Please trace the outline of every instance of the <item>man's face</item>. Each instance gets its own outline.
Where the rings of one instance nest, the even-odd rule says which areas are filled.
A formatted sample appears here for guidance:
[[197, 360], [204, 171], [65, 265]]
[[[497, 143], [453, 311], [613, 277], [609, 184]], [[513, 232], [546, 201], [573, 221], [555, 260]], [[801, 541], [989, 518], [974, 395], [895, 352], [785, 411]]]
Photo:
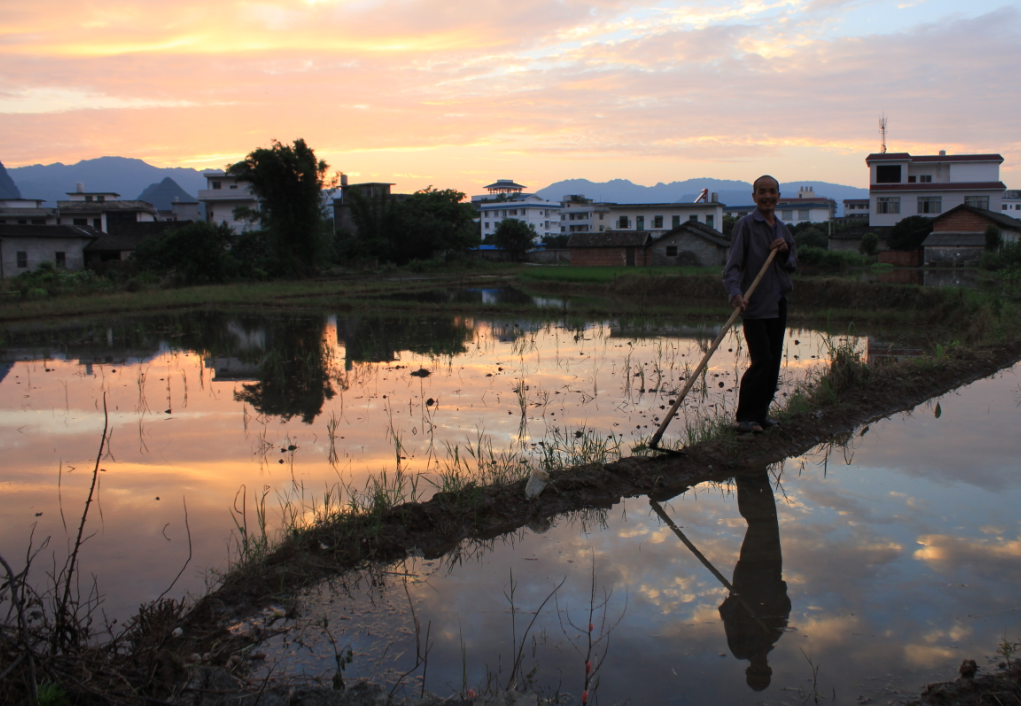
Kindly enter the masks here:
[[754, 202], [760, 211], [769, 212], [775, 210], [780, 194], [778, 184], [771, 179], [760, 179], [755, 184], [753, 188], [753, 198]]

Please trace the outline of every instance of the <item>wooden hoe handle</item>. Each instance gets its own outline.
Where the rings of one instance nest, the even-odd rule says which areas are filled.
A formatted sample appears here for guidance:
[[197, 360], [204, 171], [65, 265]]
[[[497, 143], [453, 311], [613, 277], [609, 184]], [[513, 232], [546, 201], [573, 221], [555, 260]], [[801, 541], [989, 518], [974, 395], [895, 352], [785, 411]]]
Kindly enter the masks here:
[[[731, 315], [720, 331], [713, 343], [695, 370], [689, 377], [683, 389], [667, 413], [663, 421], [649, 442], [648, 447], [652, 449], [656, 449], [661, 438], [667, 427], [674, 417], [678, 409], [724, 338], [729, 329], [740, 314], [740, 309], [735, 307]], [[773, 262], [777, 253], [777, 249], [772, 249], [764, 264], [744, 295], [746, 299], [751, 297], [768, 268]]]

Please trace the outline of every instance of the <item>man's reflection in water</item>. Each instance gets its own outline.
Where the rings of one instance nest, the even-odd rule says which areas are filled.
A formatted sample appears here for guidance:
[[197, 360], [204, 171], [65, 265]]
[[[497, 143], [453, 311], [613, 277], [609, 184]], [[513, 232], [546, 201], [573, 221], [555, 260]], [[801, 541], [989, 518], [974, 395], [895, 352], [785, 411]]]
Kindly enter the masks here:
[[791, 608], [786, 582], [782, 580], [782, 559], [776, 507], [768, 472], [736, 477], [738, 508], [748, 527], [733, 576], [733, 591], [718, 609], [724, 623], [729, 648], [736, 658], [750, 661], [746, 674], [747, 683], [754, 691], [762, 691], [770, 685], [772, 671], [766, 658], [786, 627]]

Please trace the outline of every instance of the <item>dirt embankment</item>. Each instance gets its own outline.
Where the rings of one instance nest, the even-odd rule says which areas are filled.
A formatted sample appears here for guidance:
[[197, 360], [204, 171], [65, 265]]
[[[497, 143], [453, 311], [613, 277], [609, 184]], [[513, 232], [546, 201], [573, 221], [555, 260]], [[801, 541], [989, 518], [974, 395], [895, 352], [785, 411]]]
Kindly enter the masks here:
[[223, 585], [197, 603], [187, 622], [207, 626], [218, 620], [226, 606], [242, 613], [328, 576], [370, 562], [394, 561], [414, 552], [429, 558], [442, 556], [466, 540], [486, 540], [528, 525], [542, 524], [561, 514], [589, 508], [607, 508], [626, 497], [647, 495], [659, 500], [669, 498], [700, 482], [766, 466], [805, 452], [825, 440], [840, 444], [849, 440], [855, 429], [870, 422], [913, 407], [933, 397], [996, 372], [1021, 358], [1021, 344], [1014, 342], [954, 351], [940, 360], [908, 361], [867, 369], [867, 376], [845, 385], [835, 397], [816, 396], [813, 408], [789, 415], [784, 424], [765, 435], [745, 440], [729, 435], [687, 449], [687, 456], [630, 457], [611, 464], [576, 467], [556, 474], [545, 492], [535, 500], [526, 500], [523, 481], [512, 485], [471, 488], [460, 495], [440, 493], [427, 502], [398, 505], [381, 516], [351, 518], [290, 537], [258, 566], [228, 575]]

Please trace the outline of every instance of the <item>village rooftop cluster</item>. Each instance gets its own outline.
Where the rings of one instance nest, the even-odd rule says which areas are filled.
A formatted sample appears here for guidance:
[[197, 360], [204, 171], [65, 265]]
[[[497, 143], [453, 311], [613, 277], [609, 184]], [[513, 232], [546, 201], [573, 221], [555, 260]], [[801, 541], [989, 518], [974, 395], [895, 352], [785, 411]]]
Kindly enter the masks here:
[[[844, 215], [837, 218], [837, 203], [806, 186], [780, 200], [776, 213], [786, 224], [838, 223], [843, 227], [829, 235], [829, 250], [857, 250], [865, 233], [876, 233], [882, 250], [886, 250], [885, 234], [905, 217], [919, 215], [933, 219], [933, 233], [926, 240], [918, 262], [902, 264], [970, 264], [982, 253], [985, 229], [993, 224], [1003, 232], [1004, 242], [1018, 239], [1021, 222], [1021, 191], [1007, 190], [998, 173], [1004, 158], [998, 154], [939, 155], [916, 156], [906, 153], [876, 153], [865, 158], [869, 171], [869, 199], [844, 199]], [[500, 250], [491, 242], [499, 224], [508, 218], [523, 221], [535, 231], [535, 250], [528, 255], [533, 261], [608, 266], [679, 265], [718, 265], [724, 262], [730, 242], [724, 219], [743, 217], [755, 208], [751, 203], [730, 205], [720, 203], [716, 195], [706, 191], [694, 202], [620, 204], [594, 201], [581, 194], [568, 194], [557, 203], [525, 191], [527, 187], [510, 179], [499, 179], [485, 187], [487, 194], [473, 196], [481, 242], [477, 254], [499, 260]], [[245, 209], [258, 210], [259, 202], [244, 182], [215, 169], [203, 173], [207, 183], [193, 202], [176, 201], [164, 212], [143, 200], [122, 200], [116, 192], [88, 192], [81, 182], [54, 208], [43, 207], [43, 200], [28, 198], [0, 200], [0, 278], [8, 278], [34, 269], [46, 261], [71, 272], [127, 259], [142, 239], [199, 219], [229, 226], [241, 233], [255, 225], [237, 216]], [[358, 234], [351, 211], [354, 192], [369, 200], [403, 199], [406, 195], [391, 193], [392, 183], [350, 183], [344, 175], [332, 205], [334, 228]]]

